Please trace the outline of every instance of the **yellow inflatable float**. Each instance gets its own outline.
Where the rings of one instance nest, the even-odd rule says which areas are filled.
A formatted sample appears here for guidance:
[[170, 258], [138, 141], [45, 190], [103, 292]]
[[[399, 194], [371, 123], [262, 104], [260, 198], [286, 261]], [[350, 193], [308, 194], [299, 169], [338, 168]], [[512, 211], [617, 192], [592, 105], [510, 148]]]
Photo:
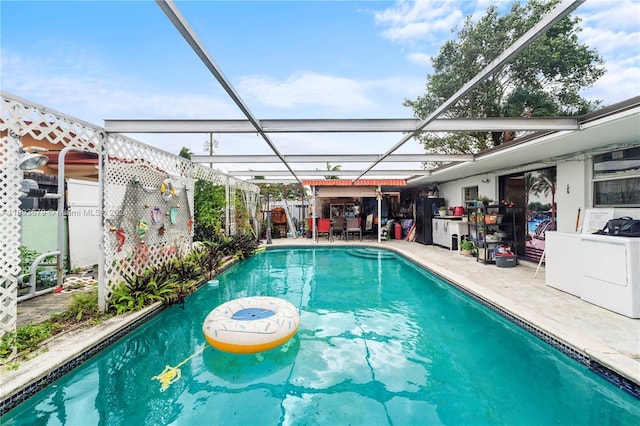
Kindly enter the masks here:
[[297, 332], [300, 320], [298, 310], [289, 302], [280, 298], [264, 296], [256, 296], [231, 300], [217, 307], [208, 314], [203, 323], [203, 332], [206, 339], [209, 344], [219, 350], [232, 353], [247, 354], [265, 351], [281, 345], [288, 341]]

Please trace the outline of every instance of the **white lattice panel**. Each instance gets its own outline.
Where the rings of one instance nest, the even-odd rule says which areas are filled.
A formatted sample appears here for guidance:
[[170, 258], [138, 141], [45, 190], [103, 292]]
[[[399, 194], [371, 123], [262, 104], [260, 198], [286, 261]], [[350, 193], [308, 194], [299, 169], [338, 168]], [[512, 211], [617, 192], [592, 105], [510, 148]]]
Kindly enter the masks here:
[[19, 204], [18, 191], [22, 177], [22, 173], [18, 168], [20, 144], [18, 138], [12, 137], [13, 131], [8, 132], [8, 123], [4, 120], [0, 123], [2, 134], [0, 141], [0, 192], [0, 259], [3, 259], [0, 263], [0, 335], [15, 331], [17, 312], [17, 277], [20, 267], [19, 247], [21, 234], [20, 229]]
[[[16, 319], [17, 275], [19, 271], [19, 247], [21, 234], [19, 216], [19, 188], [23, 173], [18, 169], [20, 137], [28, 134], [39, 140], [45, 139], [53, 144], [102, 154], [101, 174], [103, 231], [101, 248], [104, 252], [105, 265], [99, 265], [101, 281], [101, 307], [111, 296], [113, 286], [122, 281], [125, 276], [131, 277], [150, 267], [159, 265], [173, 258], [188, 253], [192, 247], [193, 219], [193, 194], [194, 180], [201, 179], [220, 185], [229, 185], [230, 199], [235, 199], [236, 189], [243, 191], [244, 200], [254, 220], [259, 187], [237, 179], [230, 178], [218, 170], [192, 164], [184, 159], [118, 134], [106, 134], [104, 129], [10, 95], [2, 94], [2, 106], [0, 153], [0, 255], [2, 259], [0, 263], [0, 324], [3, 333], [15, 330]], [[235, 203], [230, 203], [231, 215], [230, 234], [236, 234]], [[160, 190], [169, 178], [174, 190], [170, 199]]]
[[230, 178], [229, 187], [229, 199], [228, 203], [229, 213], [229, 226], [228, 235], [236, 235], [237, 230], [236, 219], [236, 203], [235, 205], [236, 197], [236, 193], [235, 180]]
[[203, 180], [211, 182], [216, 185], [221, 186], [225, 186], [227, 182], [227, 176], [219, 170], [205, 167], [199, 164], [193, 164], [193, 170], [192, 175], [195, 180]]
[[258, 225], [259, 223], [256, 219], [256, 215], [259, 196], [259, 192], [247, 191], [242, 191], [243, 199], [250, 218], [252, 219], [252, 227], [256, 236], [259, 232]]
[[2, 134], [0, 145], [0, 225], [0, 278], [0, 325], [2, 334], [15, 331], [17, 314], [17, 278], [20, 268], [19, 246], [21, 238], [19, 188], [24, 174], [18, 167], [22, 145], [21, 138], [26, 135], [30, 135], [37, 140], [46, 140], [55, 145], [59, 144], [61, 149], [65, 147], [72, 147], [91, 152], [99, 153], [103, 132], [101, 128], [61, 114], [44, 107], [29, 103], [16, 97], [3, 93], [0, 126]]
[[194, 163], [193, 174], [194, 179], [206, 180], [218, 185], [223, 186], [228, 185], [228, 192], [229, 196], [227, 209], [229, 217], [228, 229], [227, 231], [228, 235], [235, 235], [237, 231], [235, 202], [230, 200], [235, 200], [236, 190], [242, 191], [243, 199], [251, 218], [256, 221], [257, 200], [260, 193], [260, 188], [256, 185], [237, 179], [229, 177], [218, 170], [202, 166]]
[[120, 135], [110, 134], [105, 145], [104, 206], [105, 294], [106, 300], [110, 298], [113, 287], [125, 278], [139, 274], [148, 268], [160, 265], [173, 258], [187, 254], [191, 249], [193, 226], [193, 181], [191, 177], [191, 165], [189, 161]]
[[37, 140], [46, 140], [51, 143], [61, 145], [60, 149], [69, 146], [98, 154], [104, 133], [102, 128], [62, 114], [54, 112], [47, 108], [41, 106], [27, 105], [21, 100], [7, 96], [3, 96], [3, 111], [2, 116], [3, 120], [16, 123], [16, 132], [21, 136], [30, 135]]

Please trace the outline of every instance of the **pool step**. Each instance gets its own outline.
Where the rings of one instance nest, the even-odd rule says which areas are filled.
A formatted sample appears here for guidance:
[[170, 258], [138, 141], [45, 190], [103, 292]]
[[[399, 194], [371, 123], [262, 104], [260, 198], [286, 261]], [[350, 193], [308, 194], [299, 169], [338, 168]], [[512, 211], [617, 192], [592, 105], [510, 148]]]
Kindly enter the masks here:
[[395, 259], [396, 257], [395, 253], [383, 251], [374, 250], [365, 248], [355, 248], [357, 249], [347, 251], [349, 255], [362, 258], [373, 259]]

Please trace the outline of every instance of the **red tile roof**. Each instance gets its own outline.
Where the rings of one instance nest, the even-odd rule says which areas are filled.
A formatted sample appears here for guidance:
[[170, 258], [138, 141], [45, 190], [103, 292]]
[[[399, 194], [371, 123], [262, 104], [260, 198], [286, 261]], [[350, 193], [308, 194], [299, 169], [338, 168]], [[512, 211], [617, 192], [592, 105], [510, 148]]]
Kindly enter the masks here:
[[406, 179], [362, 179], [358, 180], [354, 183], [352, 179], [321, 179], [319, 180], [303, 180], [302, 185], [317, 186], [371, 186], [406, 186]]

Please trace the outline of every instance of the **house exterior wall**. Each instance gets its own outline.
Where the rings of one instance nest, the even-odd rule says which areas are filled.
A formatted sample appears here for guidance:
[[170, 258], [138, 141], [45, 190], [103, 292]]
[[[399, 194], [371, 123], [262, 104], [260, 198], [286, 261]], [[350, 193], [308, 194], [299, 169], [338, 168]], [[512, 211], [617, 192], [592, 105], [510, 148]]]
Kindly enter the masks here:
[[578, 208], [583, 216], [586, 206], [590, 206], [590, 182], [591, 178], [590, 167], [590, 160], [584, 155], [583, 155], [564, 160], [556, 163], [556, 178], [557, 188], [556, 192], [557, 218], [557, 227], [559, 232], [575, 232], [578, 218]]
[[462, 179], [447, 182], [439, 184], [439, 195], [445, 199], [445, 205], [452, 207], [464, 205], [463, 194], [463, 188], [473, 186], [478, 186], [478, 194], [487, 196], [493, 199], [497, 199], [497, 185], [495, 181], [495, 176], [491, 175], [483, 174], [469, 177]]
[[[478, 186], [478, 194], [487, 196], [498, 201], [498, 182], [500, 176], [509, 175], [520, 172], [525, 172], [555, 166], [556, 170], [556, 186], [557, 226], [559, 232], [576, 232], [576, 222], [584, 219], [585, 209], [592, 207], [592, 166], [590, 154], [581, 154], [551, 162], [540, 163], [503, 170], [499, 173], [477, 175], [438, 184], [440, 196], [445, 198], [445, 205], [450, 206], [456, 206], [463, 205], [463, 188], [471, 186]], [[640, 220], [640, 208], [614, 208], [614, 217], [629, 216]], [[578, 219], [578, 209], [580, 209], [580, 216]]]
[[[498, 202], [498, 177], [502, 175], [511, 174], [521, 170], [514, 167], [514, 169], [501, 172], [500, 174], [481, 174], [439, 184], [439, 190], [440, 196], [445, 198], [445, 204], [448, 206], [464, 206], [463, 196], [464, 192], [463, 188], [474, 186], [478, 186], [478, 194], [481, 196], [486, 196]], [[540, 165], [540, 167], [548, 167], [548, 165]]]

